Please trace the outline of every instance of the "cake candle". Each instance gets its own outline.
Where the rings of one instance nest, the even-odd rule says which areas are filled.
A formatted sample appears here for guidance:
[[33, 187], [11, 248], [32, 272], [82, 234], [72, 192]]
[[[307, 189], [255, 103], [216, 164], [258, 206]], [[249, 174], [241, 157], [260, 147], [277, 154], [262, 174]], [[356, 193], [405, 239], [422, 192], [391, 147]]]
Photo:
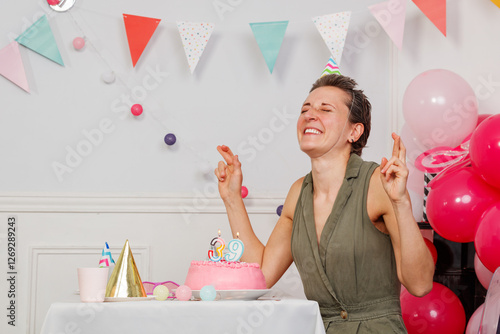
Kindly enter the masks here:
[[242, 241], [239, 238], [239, 232], [237, 232], [237, 239], [232, 239], [228, 244], [228, 251], [229, 251], [224, 257], [226, 261], [235, 261], [233, 262], [239, 261], [239, 260], [243, 254], [244, 249], [244, 245]]
[[[208, 256], [211, 261], [216, 262], [221, 261], [223, 258], [223, 251], [225, 247], [225, 243], [224, 239], [221, 238], [221, 232], [219, 228], [218, 233], [218, 237], [213, 238], [210, 244], [211, 249], [208, 252]], [[216, 247], [217, 243], [220, 245]]]

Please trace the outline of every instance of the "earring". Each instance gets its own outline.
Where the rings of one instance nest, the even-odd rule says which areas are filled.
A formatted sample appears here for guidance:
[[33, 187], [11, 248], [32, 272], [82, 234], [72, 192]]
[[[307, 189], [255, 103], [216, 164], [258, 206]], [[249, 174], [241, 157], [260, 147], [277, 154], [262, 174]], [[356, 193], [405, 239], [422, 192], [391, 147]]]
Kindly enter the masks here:
[[351, 144], [355, 142], [354, 141], [351, 137], [350, 142]]

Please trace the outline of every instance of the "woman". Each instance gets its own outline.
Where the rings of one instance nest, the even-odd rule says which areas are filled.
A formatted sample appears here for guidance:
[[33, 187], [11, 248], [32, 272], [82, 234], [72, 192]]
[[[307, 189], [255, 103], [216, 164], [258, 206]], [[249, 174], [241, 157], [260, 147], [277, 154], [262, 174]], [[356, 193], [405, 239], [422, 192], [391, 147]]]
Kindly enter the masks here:
[[311, 159], [311, 172], [292, 185], [286, 198], [281, 215], [266, 245], [262, 244], [253, 231], [241, 195], [242, 175], [240, 162], [227, 146], [218, 146], [218, 150], [225, 160], [220, 162], [215, 172], [218, 179], [220, 196], [224, 202], [233, 234], [238, 230], [245, 245], [245, 254], [242, 261], [260, 263], [269, 288], [274, 285], [294, 260], [300, 274], [307, 298], [318, 301], [327, 333], [407, 333], [402, 320], [399, 298], [401, 283], [414, 296], [423, 296], [431, 290], [434, 268], [433, 260], [413, 217], [409, 195], [406, 189], [408, 170], [405, 164], [405, 148], [398, 135], [392, 134], [394, 142], [392, 156], [389, 160], [383, 158], [380, 167], [376, 163], [363, 161], [360, 156], [369, 136], [371, 105], [362, 91], [355, 89], [356, 82], [348, 77], [333, 74], [324, 76], [316, 81], [304, 103], [297, 124], [297, 134], [300, 147]]

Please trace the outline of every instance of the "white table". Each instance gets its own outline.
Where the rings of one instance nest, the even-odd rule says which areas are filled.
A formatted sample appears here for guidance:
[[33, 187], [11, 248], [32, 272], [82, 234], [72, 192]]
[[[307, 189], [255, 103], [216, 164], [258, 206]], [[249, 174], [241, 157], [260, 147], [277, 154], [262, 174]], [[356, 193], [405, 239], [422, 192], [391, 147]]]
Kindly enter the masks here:
[[87, 333], [96, 334], [108, 334], [113, 333], [128, 334], [181, 333], [210, 333], [219, 334], [254, 333], [321, 334], [325, 333], [317, 302], [305, 300], [286, 299], [284, 300], [266, 300], [244, 301], [233, 300], [211, 301], [155, 301], [88, 303], [55, 303], [51, 305], [42, 327], [41, 334], [83, 334]]

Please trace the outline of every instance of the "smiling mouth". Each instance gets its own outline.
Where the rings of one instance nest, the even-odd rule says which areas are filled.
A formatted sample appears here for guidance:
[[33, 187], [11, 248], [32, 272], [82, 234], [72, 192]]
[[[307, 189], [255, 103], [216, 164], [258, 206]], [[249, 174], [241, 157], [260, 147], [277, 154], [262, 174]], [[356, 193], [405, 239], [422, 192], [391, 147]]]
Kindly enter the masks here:
[[305, 130], [304, 133], [305, 134], [318, 134], [318, 135], [322, 133], [318, 130], [309, 128]]

